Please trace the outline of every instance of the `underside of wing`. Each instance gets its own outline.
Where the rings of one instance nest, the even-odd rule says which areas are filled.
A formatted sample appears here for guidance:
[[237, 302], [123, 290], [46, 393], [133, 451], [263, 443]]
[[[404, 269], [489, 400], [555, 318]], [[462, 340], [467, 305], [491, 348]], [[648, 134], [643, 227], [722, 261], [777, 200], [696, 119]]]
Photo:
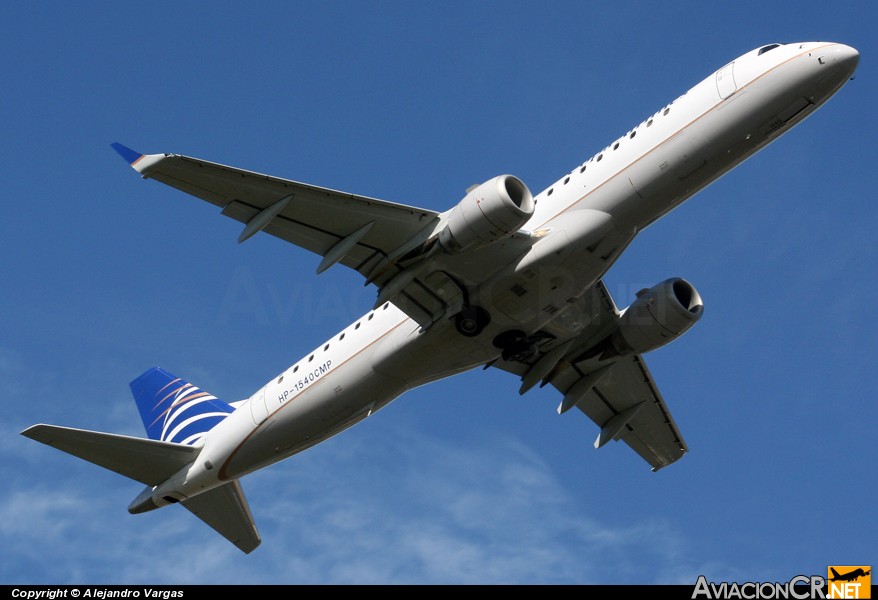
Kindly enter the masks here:
[[320, 265], [324, 269], [338, 262], [358, 271], [370, 280], [375, 280], [383, 269], [395, 274], [392, 263], [402, 258], [400, 250], [424, 241], [437, 221], [438, 213], [432, 211], [315, 186], [175, 154], [141, 155], [119, 144], [113, 146], [144, 178], [153, 179], [216, 205], [222, 209], [222, 214], [245, 224], [240, 242], [258, 232], [263, 231], [329, 259]]
[[522, 378], [521, 394], [538, 384], [554, 386], [563, 395], [557, 411], [562, 414], [575, 407], [591, 419], [600, 428], [594, 446], [599, 449], [611, 440], [623, 441], [657, 471], [682, 457], [688, 449], [654, 380], [640, 354], [607, 357], [595, 349], [612, 334], [619, 321], [619, 311], [602, 282], [598, 282], [593, 288], [568, 309], [569, 313], [547, 328], [536, 352], [525, 360], [501, 360], [492, 365]]
[[[143, 177], [158, 181], [218, 206], [222, 214], [245, 224], [238, 240], [243, 241], [262, 231], [322, 256], [316, 268], [319, 274], [338, 262], [357, 271], [379, 290], [375, 306], [391, 301], [424, 329], [459, 313], [466, 302], [466, 286], [460, 275], [472, 266], [460, 259], [455, 265], [439, 264], [440, 232], [448, 219], [447, 214], [338, 191], [175, 154], [140, 154], [120, 144], [113, 144], [114, 149]], [[510, 230], [507, 238], [481, 250], [474, 281], [484, 276], [478, 265], [502, 265], [529, 249], [532, 242], [529, 235]], [[525, 187], [521, 198], [531, 198]]]
[[624, 441], [657, 471], [682, 457], [688, 449], [642, 357], [636, 354], [616, 360], [591, 388], [583, 394], [577, 394], [576, 385], [588, 380], [588, 374], [574, 368], [567, 369], [553, 381], [553, 385], [564, 393], [568, 404], [573, 404], [601, 428], [595, 443], [597, 449], [612, 440]]

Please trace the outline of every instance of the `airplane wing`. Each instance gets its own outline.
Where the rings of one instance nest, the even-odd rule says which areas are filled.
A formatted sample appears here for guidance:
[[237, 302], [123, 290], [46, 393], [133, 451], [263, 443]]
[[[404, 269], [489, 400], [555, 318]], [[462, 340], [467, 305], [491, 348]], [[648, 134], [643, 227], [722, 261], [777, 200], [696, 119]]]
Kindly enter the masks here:
[[272, 235], [325, 257], [318, 267], [318, 273], [338, 262], [358, 271], [370, 281], [380, 284], [399, 272], [404, 254], [426, 240], [439, 218], [437, 212], [338, 191], [266, 175], [176, 154], [143, 155], [115, 142], [112, 147], [143, 177], [156, 180], [214, 204], [222, 209], [222, 214], [245, 224], [239, 243], [262, 230]]
[[[583, 296], [573, 308], [573, 314], [547, 330], [549, 341], [541, 345], [538, 353], [526, 362], [498, 361], [493, 366], [520, 376], [523, 380], [522, 393], [540, 381], [551, 383], [564, 397], [557, 411], [562, 413], [575, 406], [601, 428], [594, 447], [601, 447], [611, 440], [623, 441], [652, 466], [654, 472], [683, 457], [688, 449], [654, 380], [641, 355], [630, 355], [602, 365], [597, 357], [582, 358], [578, 350], [595, 344], [611, 332], [620, 313], [602, 282], [598, 282], [591, 291]], [[576, 329], [573, 335], [567, 324]]]

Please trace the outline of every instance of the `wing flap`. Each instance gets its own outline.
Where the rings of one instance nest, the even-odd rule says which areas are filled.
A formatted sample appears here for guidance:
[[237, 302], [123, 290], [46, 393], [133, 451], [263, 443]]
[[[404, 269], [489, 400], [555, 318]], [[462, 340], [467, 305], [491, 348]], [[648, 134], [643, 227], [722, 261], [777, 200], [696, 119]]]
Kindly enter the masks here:
[[[306, 218], [308, 210], [296, 210], [307, 205], [302, 201], [294, 198], [285, 211], [275, 217], [263, 230], [267, 233], [281, 239], [288, 240], [295, 239], [298, 246], [322, 256], [348, 235], [364, 225], [357, 226], [361, 219], [347, 219], [348, 223], [335, 223], [332, 231], [316, 227], [314, 219], [309, 222]], [[377, 257], [386, 257], [387, 251], [383, 248], [369, 245], [364, 241], [359, 241], [339, 259], [339, 263], [362, 272], [371, 261], [377, 261]], [[258, 214], [260, 209], [238, 201], [233, 201], [224, 207], [222, 214], [241, 222], [246, 223]], [[297, 214], [296, 218], [288, 215]], [[368, 218], [367, 214], [362, 220]]]
[[620, 359], [599, 382], [576, 406], [601, 428], [608, 425], [614, 417], [640, 405], [639, 409], [614, 438], [625, 442], [656, 470], [668, 465], [680, 458], [688, 449], [656, 385], [641, 356], [635, 355]]

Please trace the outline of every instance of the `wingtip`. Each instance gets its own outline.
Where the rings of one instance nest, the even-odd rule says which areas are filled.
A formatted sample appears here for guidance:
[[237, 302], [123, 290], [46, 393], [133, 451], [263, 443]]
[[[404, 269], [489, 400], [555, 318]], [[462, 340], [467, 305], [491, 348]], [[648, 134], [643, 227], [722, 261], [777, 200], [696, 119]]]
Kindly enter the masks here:
[[140, 159], [143, 155], [122, 144], [114, 141], [111, 146], [129, 165], [132, 165]]
[[241, 540], [233, 542], [236, 547], [237, 547], [246, 554], [249, 554], [255, 550], [260, 546], [262, 541], [257, 531], [256, 535], [256, 539], [251, 541]]
[[29, 438], [33, 435], [34, 431], [38, 430], [43, 424], [36, 424], [30, 426], [19, 432], [21, 436], [22, 435]]

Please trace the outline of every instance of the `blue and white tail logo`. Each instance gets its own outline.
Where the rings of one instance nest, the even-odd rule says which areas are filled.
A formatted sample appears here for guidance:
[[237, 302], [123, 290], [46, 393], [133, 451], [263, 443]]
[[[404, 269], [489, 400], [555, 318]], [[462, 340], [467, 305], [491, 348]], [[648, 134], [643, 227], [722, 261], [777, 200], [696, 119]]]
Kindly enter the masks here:
[[192, 445], [199, 441], [202, 436], [233, 412], [234, 408], [188, 382], [174, 376], [159, 368], [155, 367], [147, 371], [129, 384], [139, 409], [145, 428], [150, 439]]

